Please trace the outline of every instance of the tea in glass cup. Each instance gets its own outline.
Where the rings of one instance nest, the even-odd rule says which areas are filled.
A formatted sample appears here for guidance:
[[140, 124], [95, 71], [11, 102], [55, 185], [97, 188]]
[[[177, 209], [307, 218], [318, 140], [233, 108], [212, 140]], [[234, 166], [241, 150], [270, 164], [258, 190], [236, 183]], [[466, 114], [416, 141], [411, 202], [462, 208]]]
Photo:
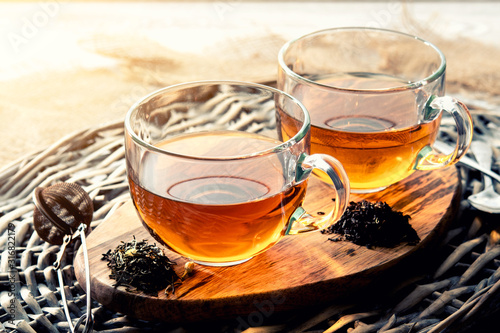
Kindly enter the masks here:
[[[140, 219], [155, 239], [181, 255], [201, 264], [223, 266], [241, 263], [270, 248], [285, 235], [322, 229], [327, 227], [339, 219], [345, 210], [349, 196], [349, 182], [341, 163], [328, 155], [310, 155], [310, 120], [307, 111], [298, 100], [274, 88], [256, 84], [228, 81], [202, 81], [177, 85], [165, 88], [145, 97], [130, 109], [125, 120], [125, 139], [127, 170], [131, 195]], [[334, 198], [330, 212], [324, 216], [310, 216], [302, 206], [306, 194], [308, 177], [313, 169], [324, 173], [329, 180]]]
[[[440, 168], [454, 164], [466, 153], [472, 139], [472, 119], [466, 105], [452, 98], [444, 96], [446, 62], [443, 53], [434, 45], [417, 37], [388, 30], [364, 28], [338, 28], [318, 31], [288, 42], [279, 52], [278, 60], [279, 64], [278, 89], [291, 94], [302, 102], [310, 113], [312, 125], [311, 134], [311, 152], [328, 154], [338, 159], [343, 165], [349, 177], [352, 192], [363, 193], [379, 191], [409, 176], [416, 170], [428, 170]], [[455, 151], [449, 155], [443, 155], [431, 148], [439, 132], [443, 110], [450, 114], [456, 122], [458, 137]]]

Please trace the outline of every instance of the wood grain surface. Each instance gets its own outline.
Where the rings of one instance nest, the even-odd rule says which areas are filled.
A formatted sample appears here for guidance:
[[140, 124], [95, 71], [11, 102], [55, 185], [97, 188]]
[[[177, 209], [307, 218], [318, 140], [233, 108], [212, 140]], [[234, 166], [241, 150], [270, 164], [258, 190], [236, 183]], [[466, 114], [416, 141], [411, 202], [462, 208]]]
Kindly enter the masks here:
[[[416, 261], [420, 262], [422, 256], [429, 256], [456, 213], [460, 195], [460, 183], [457, 168], [450, 168], [429, 172], [415, 172], [411, 177], [378, 193], [362, 195], [351, 194], [351, 201], [385, 201], [395, 209], [411, 216], [410, 222], [422, 241], [414, 246], [402, 244], [394, 248], [375, 247], [371, 249], [345, 241], [333, 242], [328, 240], [329, 236], [319, 232], [285, 237], [271, 249], [242, 264], [229, 267], [209, 267], [196, 265], [194, 274], [187, 279], [176, 290], [175, 295], [167, 295], [161, 290], [156, 298], [140, 293], [127, 292], [124, 287], [113, 287], [115, 281], [109, 278], [110, 270], [102, 259], [102, 254], [115, 247], [123, 241], [130, 241], [134, 237], [155, 242], [141, 223], [131, 201], [120, 208], [109, 218], [101, 223], [89, 236], [87, 242], [90, 257], [91, 297], [112, 310], [146, 320], [156, 319], [174, 322], [206, 320], [248, 314], [257, 311], [274, 313], [311, 306], [326, 302], [344, 302], [357, 295], [373, 292], [384, 294], [384, 288], [390, 288], [397, 284], [406, 269], [417, 269]], [[305, 206], [311, 212], [324, 210], [325, 188], [321, 182], [311, 179]], [[74, 263], [76, 277], [81, 285], [85, 287], [85, 275], [83, 265], [83, 256], [80, 249]], [[174, 268], [180, 275], [187, 260], [165, 249], [166, 255], [178, 264]]]

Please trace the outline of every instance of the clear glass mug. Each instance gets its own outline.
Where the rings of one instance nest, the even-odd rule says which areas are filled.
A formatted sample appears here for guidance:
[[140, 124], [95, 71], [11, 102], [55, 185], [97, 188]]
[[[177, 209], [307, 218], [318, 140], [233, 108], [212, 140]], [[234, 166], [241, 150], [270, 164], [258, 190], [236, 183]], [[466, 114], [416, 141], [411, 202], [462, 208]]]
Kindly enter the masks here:
[[[444, 95], [446, 61], [443, 53], [434, 45], [417, 37], [389, 30], [365, 28], [337, 28], [314, 32], [286, 43], [279, 52], [278, 60], [279, 64], [278, 89], [291, 94], [304, 104], [311, 116], [311, 152], [328, 154], [338, 159], [343, 165], [349, 177], [352, 193], [365, 193], [379, 191], [409, 176], [416, 170], [429, 170], [441, 168], [454, 164], [466, 153], [472, 139], [473, 128], [471, 116], [465, 104]], [[432, 148], [440, 127], [443, 109], [455, 119], [458, 136], [455, 151], [448, 155], [442, 154]]]
[[[141, 221], [155, 239], [181, 255], [201, 264], [223, 266], [241, 263], [270, 248], [285, 235], [326, 228], [341, 217], [349, 200], [349, 181], [341, 164], [333, 157], [321, 154], [310, 155], [310, 118], [302, 104], [291, 96], [273, 88], [257, 84], [226, 81], [202, 81], [171, 86], [150, 94], [131, 107], [125, 119], [125, 142], [127, 171], [132, 199]], [[330, 212], [324, 216], [310, 216], [302, 206], [306, 191], [308, 177], [313, 169], [323, 173], [329, 180], [334, 198]]]

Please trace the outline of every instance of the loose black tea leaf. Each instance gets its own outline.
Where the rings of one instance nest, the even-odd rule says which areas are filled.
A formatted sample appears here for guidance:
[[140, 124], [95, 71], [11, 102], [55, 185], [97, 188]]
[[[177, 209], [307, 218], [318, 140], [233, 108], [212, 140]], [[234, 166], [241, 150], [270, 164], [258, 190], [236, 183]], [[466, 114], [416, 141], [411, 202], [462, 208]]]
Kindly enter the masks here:
[[416, 232], [409, 223], [411, 217], [394, 210], [386, 202], [380, 202], [372, 203], [365, 200], [359, 202], [350, 202], [350, 203], [340, 220], [328, 228], [322, 231], [323, 234], [337, 234], [340, 236], [328, 238], [333, 241], [338, 241], [347, 240], [359, 245], [370, 247], [374, 246], [389, 247], [393, 247], [403, 242], [416, 245], [420, 240]]
[[111, 269], [110, 278], [116, 280], [115, 286], [126, 286], [128, 291], [140, 290], [149, 295], [157, 295], [158, 291], [170, 287], [174, 291], [174, 283], [180, 279], [172, 267], [176, 263], [171, 261], [164, 255], [162, 250], [155, 245], [148, 244], [146, 240], [138, 241], [134, 238], [131, 242], [123, 242], [114, 251], [110, 250], [102, 256], [102, 260], [108, 260], [107, 266]]

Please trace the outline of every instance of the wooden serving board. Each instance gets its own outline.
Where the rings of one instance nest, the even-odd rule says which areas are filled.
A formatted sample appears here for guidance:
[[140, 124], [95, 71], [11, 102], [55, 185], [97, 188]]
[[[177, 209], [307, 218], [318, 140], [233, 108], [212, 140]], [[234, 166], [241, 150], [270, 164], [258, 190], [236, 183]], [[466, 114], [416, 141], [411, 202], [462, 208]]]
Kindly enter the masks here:
[[[112, 310], [146, 320], [156, 319], [174, 322], [191, 321], [247, 315], [259, 310], [265, 314], [311, 306], [322, 302], [345, 301], [357, 294], [373, 291], [383, 292], [401, 280], [404, 270], [414, 266], [423, 253], [429, 253], [436, 244], [455, 215], [460, 197], [460, 183], [457, 168], [450, 168], [429, 172], [417, 171], [409, 178], [378, 193], [363, 195], [351, 194], [351, 202], [366, 199], [372, 201], [385, 201], [395, 209], [411, 216], [410, 222], [422, 241], [414, 246], [402, 244], [394, 248], [368, 248], [345, 241], [333, 242], [328, 240], [329, 236], [319, 232], [285, 237], [271, 249], [242, 264], [229, 267], [209, 267], [196, 265], [194, 274], [187, 279], [176, 290], [175, 295], [166, 295], [161, 290], [156, 297], [143, 294], [127, 292], [124, 287], [113, 287], [115, 281], [109, 278], [110, 271], [106, 261], [101, 260], [103, 253], [115, 248], [123, 241], [131, 241], [134, 235], [138, 240], [147, 239], [152, 243], [156, 243], [142, 225], [131, 201], [119, 208], [111, 217], [104, 221], [88, 236], [87, 243], [90, 259], [91, 297]], [[325, 190], [322, 183], [311, 178], [308, 190], [308, 199], [305, 205], [310, 212], [323, 210], [330, 198], [325, 198]], [[81, 286], [85, 286], [85, 276], [81, 249], [74, 260], [75, 274]], [[165, 250], [166, 255], [178, 264], [174, 267], [180, 276], [187, 260], [172, 252]]]

